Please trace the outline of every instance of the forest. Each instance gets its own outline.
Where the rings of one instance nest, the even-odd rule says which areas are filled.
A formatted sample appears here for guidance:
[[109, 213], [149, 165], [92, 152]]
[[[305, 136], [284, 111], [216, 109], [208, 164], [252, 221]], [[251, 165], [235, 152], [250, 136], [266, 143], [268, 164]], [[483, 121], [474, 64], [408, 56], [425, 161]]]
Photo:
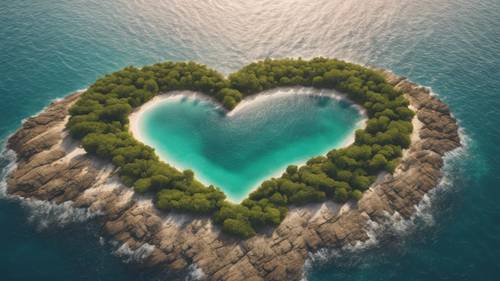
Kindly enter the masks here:
[[[112, 162], [117, 167], [122, 183], [133, 188], [136, 192], [150, 194], [154, 197], [155, 206], [161, 210], [211, 215], [215, 223], [221, 226], [223, 232], [243, 238], [249, 238], [264, 228], [279, 225], [286, 215], [289, 207], [328, 200], [343, 202], [350, 200], [359, 200], [380, 173], [384, 171], [392, 173], [396, 167], [404, 149], [409, 147], [414, 112], [408, 108], [409, 103], [402, 93], [387, 83], [382, 75], [375, 70], [339, 60], [319, 57], [310, 60], [296, 59], [268, 59], [252, 63], [227, 77], [203, 65], [192, 62], [166, 62], [140, 68], [128, 67], [99, 79], [87, 89], [70, 109], [70, 119], [66, 125], [72, 137], [79, 140], [87, 153]], [[199, 182], [191, 170], [180, 171], [160, 160], [153, 149], [135, 140], [128, 130], [128, 115], [156, 95], [175, 90], [187, 90], [198, 91], [219, 101], [227, 110], [231, 110], [245, 97], [268, 89], [285, 86], [299, 86], [332, 89], [345, 93], [351, 101], [365, 108], [369, 119], [365, 128], [356, 131], [354, 143], [348, 147], [331, 150], [326, 155], [312, 158], [303, 166], [289, 166], [280, 177], [266, 180], [239, 204], [231, 203], [220, 189], [213, 186], [206, 186]]]

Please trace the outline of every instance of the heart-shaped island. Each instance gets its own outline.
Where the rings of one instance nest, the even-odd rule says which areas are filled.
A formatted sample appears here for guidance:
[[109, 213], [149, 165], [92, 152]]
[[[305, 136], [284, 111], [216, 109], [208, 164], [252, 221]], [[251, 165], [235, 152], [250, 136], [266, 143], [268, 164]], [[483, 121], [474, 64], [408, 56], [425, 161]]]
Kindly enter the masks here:
[[[155, 194], [155, 204], [159, 209], [198, 213], [213, 213], [214, 222], [221, 224], [225, 232], [247, 238], [254, 235], [256, 230], [267, 225], [278, 225], [286, 215], [288, 205], [298, 205], [330, 199], [341, 202], [351, 199], [357, 200], [382, 171], [393, 172], [404, 149], [410, 145], [413, 113], [408, 107], [409, 103], [403, 94], [386, 81], [381, 73], [361, 66], [333, 59], [317, 58], [308, 61], [300, 59], [266, 60], [251, 64], [227, 77], [205, 66], [191, 62], [168, 62], [140, 68], [129, 67], [100, 79], [85, 92], [70, 110], [71, 117], [67, 126], [72, 137], [82, 140], [83, 148], [89, 153], [111, 161], [118, 167], [122, 182], [133, 187], [137, 192]], [[197, 91], [222, 103], [225, 108], [232, 110], [245, 97], [256, 95], [265, 90], [291, 86], [298, 86], [337, 90], [346, 95], [348, 99], [364, 108], [369, 119], [365, 130], [358, 130], [353, 144], [346, 148], [329, 151], [326, 156], [313, 157], [303, 166], [288, 165], [282, 176], [265, 181], [239, 204], [231, 203], [220, 189], [211, 185], [207, 187], [197, 180], [192, 170], [181, 171], [161, 161], [153, 149], [136, 140], [129, 132], [129, 114], [160, 93], [182, 90]], [[286, 150], [294, 141], [294, 136], [290, 136], [281, 144]], [[179, 139], [173, 141], [188, 142], [187, 137], [181, 138], [178, 131], [168, 137]], [[232, 186], [233, 190], [241, 188], [244, 195], [249, 186]], [[275, 145], [269, 148], [276, 151], [282, 148]], [[254, 180], [260, 180], [261, 173], [256, 175]], [[239, 161], [253, 161], [250, 157]], [[258, 166], [254, 169], [266, 169], [270, 168]], [[194, 135], [189, 141], [197, 141]], [[179, 119], [190, 117], [178, 115]], [[220, 151], [225, 148], [213, 148]], [[281, 168], [282, 162], [275, 168]]]
[[[75, 93], [53, 103], [36, 116], [26, 120], [18, 131], [10, 137], [7, 146], [17, 156], [6, 181], [6, 191], [13, 198], [48, 207], [48, 212], [61, 213], [64, 221], [97, 215], [102, 234], [116, 249], [116, 253], [143, 265], [176, 272], [195, 269], [205, 280], [302, 280], [305, 260], [326, 249], [340, 250], [370, 244], [394, 225], [401, 225], [414, 218], [421, 208], [416, 207], [441, 180], [445, 154], [460, 146], [457, 123], [446, 105], [427, 89], [387, 71], [372, 69], [332, 59], [318, 58], [309, 61], [288, 59], [255, 62], [228, 77], [197, 63], [168, 62], [141, 68], [129, 67], [100, 79], [83, 93]], [[231, 202], [221, 189], [201, 183], [210, 181], [188, 153], [197, 148], [196, 154], [214, 162], [210, 168], [228, 167], [235, 172], [239, 168], [257, 171], [264, 176], [275, 175], [269, 169], [281, 170], [274, 177], [263, 181], [255, 175], [256, 188], [240, 203]], [[342, 133], [351, 134], [353, 125], [362, 116], [352, 107], [353, 103], [365, 109], [365, 128], [356, 130], [354, 140], [348, 147], [328, 149], [341, 146]], [[151, 143], [157, 151], [146, 145], [156, 129], [168, 129], [165, 138], [155, 139], [168, 145], [165, 156], [160, 145]], [[285, 151], [290, 148], [298, 150], [300, 156], [317, 155], [301, 165], [283, 166], [296, 161]], [[240, 157], [231, 155], [229, 164], [209, 153], [220, 152], [235, 153], [246, 145], [253, 146]], [[265, 166], [264, 155], [281, 160], [275, 165]], [[174, 95], [185, 90], [196, 92], [197, 98]], [[320, 142], [303, 140], [305, 133], [317, 140], [325, 135], [328, 139]], [[332, 100], [339, 93], [343, 93], [350, 102]], [[234, 134], [240, 136], [228, 143], [218, 141]], [[298, 126], [287, 126], [285, 120], [304, 122]], [[222, 185], [229, 198], [235, 198], [227, 186]], [[170, 158], [173, 149], [180, 149], [180, 155]], [[188, 170], [180, 171], [176, 167], [193, 168], [197, 173]], [[312, 95], [298, 95], [297, 91], [316, 93]], [[245, 162], [239, 167], [233, 167], [234, 161]], [[194, 145], [200, 141], [205, 142], [199, 148]], [[247, 129], [240, 126], [258, 126]]]

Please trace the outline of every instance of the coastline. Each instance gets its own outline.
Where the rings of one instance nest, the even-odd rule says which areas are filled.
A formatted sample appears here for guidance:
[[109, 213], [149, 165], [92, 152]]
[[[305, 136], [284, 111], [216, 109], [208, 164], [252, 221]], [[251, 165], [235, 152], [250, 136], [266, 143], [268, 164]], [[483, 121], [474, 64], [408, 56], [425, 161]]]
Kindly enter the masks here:
[[[136, 139], [143, 143], [152, 147], [154, 142], [149, 139], [142, 133], [141, 126], [141, 122], [144, 114], [153, 108], [163, 103], [180, 100], [185, 98], [194, 99], [213, 104], [215, 110], [223, 108], [228, 118], [234, 116], [246, 108], [252, 103], [258, 101], [267, 100], [288, 95], [297, 95], [326, 96], [338, 102], [342, 101], [347, 103], [352, 107], [356, 109], [361, 118], [352, 129], [350, 133], [345, 136], [338, 142], [330, 144], [324, 151], [315, 155], [306, 156], [305, 158], [286, 164], [300, 166], [305, 165], [308, 160], [315, 156], [321, 156], [325, 155], [331, 150], [346, 147], [354, 143], [356, 130], [364, 128], [368, 119], [366, 110], [362, 107], [348, 99], [346, 95], [335, 90], [317, 89], [310, 87], [282, 87], [264, 91], [260, 93], [246, 97], [232, 110], [228, 111], [216, 100], [201, 93], [192, 91], [172, 91], [158, 94], [141, 106], [135, 109], [129, 116], [129, 125], [128, 132]], [[216, 184], [208, 180], [198, 171], [192, 167], [187, 167], [177, 162], [165, 151], [159, 151], [154, 149], [162, 161], [181, 171], [188, 168], [194, 170], [196, 179], [205, 185]], [[286, 166], [269, 171], [264, 177], [255, 180], [255, 186], [248, 190], [248, 194], [257, 189], [262, 182], [267, 179], [280, 177], [286, 170]], [[245, 198], [237, 200], [226, 194], [228, 201], [235, 203], [239, 203]]]
[[285, 220], [275, 229], [269, 230], [245, 241], [236, 240], [223, 234], [205, 217], [180, 216], [173, 213], [160, 213], [141, 198], [131, 194], [131, 190], [119, 183], [112, 167], [108, 166], [102, 167], [96, 159], [84, 154], [74, 153], [76, 146], [63, 145], [68, 141], [63, 126], [67, 120], [67, 108], [76, 100], [77, 94], [52, 104], [40, 114], [27, 120], [17, 132], [9, 138], [8, 147], [17, 153], [17, 165], [7, 178], [7, 192], [13, 196], [38, 199], [56, 204], [69, 204], [73, 207], [99, 211], [103, 235], [117, 242], [121, 249], [146, 253], [133, 261], [144, 266], [168, 269], [172, 271], [186, 271], [193, 266], [201, 271], [204, 280], [300, 280], [303, 276], [304, 264], [311, 254], [325, 249], [338, 249], [369, 243], [374, 235], [367, 230], [374, 224], [381, 225], [390, 224], [393, 218], [409, 219], [419, 211], [415, 206], [426, 200], [426, 194], [439, 184], [443, 176], [443, 157], [461, 145], [457, 124], [446, 105], [430, 94], [429, 90], [390, 73], [386, 73], [387, 80], [408, 95], [411, 104], [415, 109], [421, 126], [414, 129], [418, 139], [412, 139], [412, 144], [398, 166], [398, 173], [386, 176], [376, 182], [357, 204], [349, 203], [342, 206], [336, 206], [330, 202], [291, 208]]

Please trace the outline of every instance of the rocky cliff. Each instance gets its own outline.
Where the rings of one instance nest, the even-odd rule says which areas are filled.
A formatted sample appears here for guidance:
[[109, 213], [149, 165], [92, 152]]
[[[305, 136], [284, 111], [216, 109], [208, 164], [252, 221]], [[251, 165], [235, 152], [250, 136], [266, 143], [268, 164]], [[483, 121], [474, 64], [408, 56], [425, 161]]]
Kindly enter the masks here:
[[113, 166], [87, 155], [79, 145], [67, 135], [63, 127], [68, 119], [68, 108], [78, 98], [78, 94], [71, 95], [60, 101], [54, 102], [40, 114], [27, 120], [23, 125], [8, 141], [8, 147], [17, 153], [17, 166], [7, 178], [7, 191], [12, 195], [49, 201], [59, 204], [70, 201], [73, 207], [85, 208], [100, 213], [103, 234], [121, 243], [121, 249], [141, 251], [141, 263], [146, 266], [164, 268], [174, 271], [181, 271], [193, 264], [203, 272], [202, 280], [298, 280], [302, 278], [304, 264], [310, 253], [323, 249], [341, 248], [366, 241], [370, 238], [367, 230], [370, 225], [387, 223], [388, 218], [397, 216], [408, 220], [416, 211], [415, 206], [423, 199], [424, 195], [438, 184], [442, 176], [443, 158], [444, 154], [460, 146], [458, 127], [447, 106], [426, 89], [390, 73], [385, 73], [389, 82], [404, 91], [416, 113], [413, 123], [415, 128], [411, 144], [394, 175], [384, 175], [365, 193], [360, 201], [343, 205], [328, 203], [292, 208], [280, 226], [244, 241], [225, 236], [208, 218], [158, 212], [152, 205], [151, 198], [138, 196], [119, 182]]

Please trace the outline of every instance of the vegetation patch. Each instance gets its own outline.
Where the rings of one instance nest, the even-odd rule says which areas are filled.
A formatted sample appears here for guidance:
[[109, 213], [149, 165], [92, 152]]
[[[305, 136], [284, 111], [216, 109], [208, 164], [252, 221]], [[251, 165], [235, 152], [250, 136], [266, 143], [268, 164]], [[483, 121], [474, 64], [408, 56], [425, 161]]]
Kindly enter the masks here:
[[[244, 238], [250, 237], [265, 226], [276, 226], [285, 218], [289, 206], [329, 200], [344, 202], [351, 199], [358, 200], [381, 171], [393, 172], [402, 154], [402, 149], [409, 147], [413, 113], [408, 107], [409, 103], [400, 91], [395, 90], [377, 71], [335, 59], [315, 58], [311, 60], [294, 59], [266, 60], [253, 63], [226, 77], [204, 65], [191, 62], [167, 62], [141, 68], [129, 67], [99, 79], [88, 89], [70, 109], [71, 118], [67, 124], [71, 136], [81, 141], [84, 148], [88, 153], [110, 161], [119, 168], [119, 174], [123, 183], [134, 188], [136, 192], [153, 194], [156, 207], [162, 210], [206, 214], [211, 214], [215, 223], [219, 224], [224, 232]], [[289, 166], [281, 177], [265, 181], [243, 201], [239, 205], [229, 202], [223, 192], [214, 186], [206, 186], [196, 180], [192, 170], [180, 171], [160, 160], [152, 148], [137, 141], [128, 131], [128, 115], [157, 94], [175, 90], [189, 90], [201, 92], [219, 101], [230, 111], [245, 97], [268, 89], [285, 86], [299, 86], [339, 90], [344, 93], [354, 102], [365, 108], [369, 117], [366, 128], [355, 131], [355, 143], [347, 147], [332, 150], [325, 155], [312, 158], [303, 167]]]

